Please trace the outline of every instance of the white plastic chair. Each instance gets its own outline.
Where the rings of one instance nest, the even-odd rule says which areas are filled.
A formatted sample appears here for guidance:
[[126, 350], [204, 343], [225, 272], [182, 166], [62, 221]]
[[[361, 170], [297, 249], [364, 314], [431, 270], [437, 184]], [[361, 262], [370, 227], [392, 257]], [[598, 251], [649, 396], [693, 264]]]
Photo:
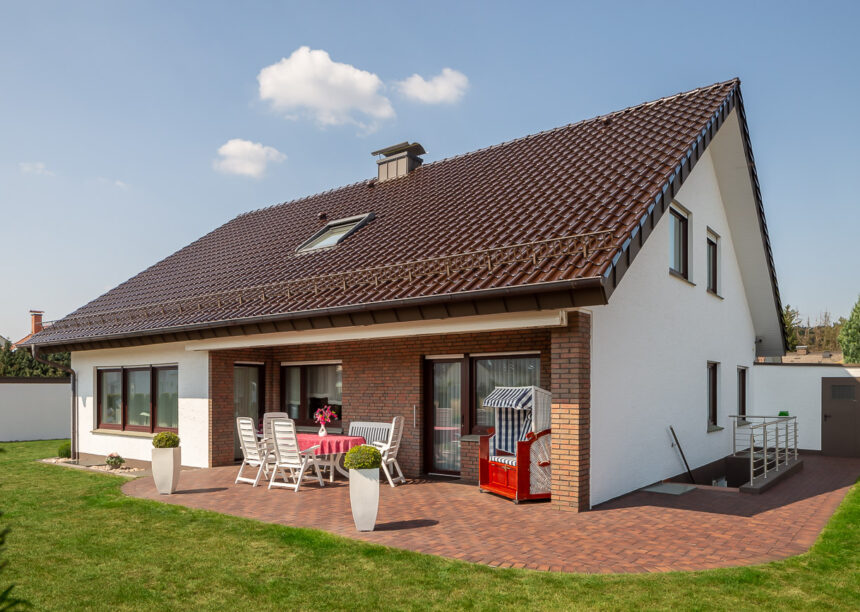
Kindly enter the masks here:
[[[274, 452], [275, 462], [268, 488], [277, 487], [284, 487], [291, 488], [298, 492], [301, 482], [307, 476], [312, 478], [314, 477], [304, 474], [309, 467], [313, 466], [319, 486], [324, 487], [324, 483], [314, 451], [320, 446], [316, 445], [304, 450], [300, 450], [298, 443], [294, 421], [289, 419], [275, 419], [270, 422], [273, 432]], [[279, 471], [283, 477], [284, 483], [274, 481]], [[289, 469], [290, 473], [289, 479], [284, 469]]]
[[[397, 455], [401, 441], [404, 427], [404, 418], [401, 416], [396, 416], [393, 420], [390, 430], [387, 442], [373, 442], [370, 444], [380, 450], [382, 457], [382, 462], [381, 466], [388, 480], [391, 487], [396, 487], [395, 483], [405, 483], [406, 480], [397, 461]], [[392, 467], [398, 474], [397, 478], [392, 478]]]
[[290, 417], [288, 413], [284, 412], [268, 412], [263, 414], [262, 427], [263, 440], [267, 443], [268, 450], [273, 451], [273, 434], [271, 426], [271, 422], [276, 419], [289, 419]]
[[[244, 482], [257, 486], [264, 473], [267, 477], [271, 461], [269, 452], [265, 445], [257, 438], [254, 420], [249, 417], [237, 417], [236, 422], [240, 445], [243, 455], [243, 459], [235, 483]], [[258, 468], [256, 477], [252, 479], [241, 475], [246, 466]]]

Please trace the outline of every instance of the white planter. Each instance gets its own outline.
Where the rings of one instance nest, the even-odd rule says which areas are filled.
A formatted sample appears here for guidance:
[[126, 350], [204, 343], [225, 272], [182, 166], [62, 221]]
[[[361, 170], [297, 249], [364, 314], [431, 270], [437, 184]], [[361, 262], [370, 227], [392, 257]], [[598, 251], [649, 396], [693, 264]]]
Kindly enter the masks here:
[[152, 472], [156, 487], [160, 494], [171, 494], [175, 492], [178, 484], [180, 472], [181, 460], [181, 450], [178, 446], [174, 448], [152, 448]]
[[350, 469], [349, 483], [351, 507], [355, 525], [358, 531], [373, 531], [378, 511], [380, 479], [380, 469]]

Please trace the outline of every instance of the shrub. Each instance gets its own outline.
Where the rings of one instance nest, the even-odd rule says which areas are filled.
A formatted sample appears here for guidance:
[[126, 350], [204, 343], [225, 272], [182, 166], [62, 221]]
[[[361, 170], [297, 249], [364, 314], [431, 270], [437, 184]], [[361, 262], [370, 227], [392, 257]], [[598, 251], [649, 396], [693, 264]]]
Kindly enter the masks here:
[[179, 436], [175, 433], [171, 432], [162, 432], [153, 437], [152, 443], [155, 448], [174, 448], [179, 446], [180, 442]]
[[116, 469], [126, 462], [118, 453], [114, 452], [107, 456], [105, 461], [108, 466], [112, 469]]
[[843, 352], [843, 363], [848, 364], [860, 363], [860, 297], [853, 308], [848, 320], [843, 324], [838, 337], [838, 341]]
[[788, 411], [779, 411], [777, 416], [784, 417], [790, 416]]
[[362, 445], [351, 448], [347, 453], [344, 460], [344, 465], [346, 469], [378, 469], [381, 465], [381, 453], [377, 448], [367, 445]]
[[58, 451], [58, 457], [63, 458], [71, 458], [71, 445], [70, 441], [65, 441], [59, 446]]

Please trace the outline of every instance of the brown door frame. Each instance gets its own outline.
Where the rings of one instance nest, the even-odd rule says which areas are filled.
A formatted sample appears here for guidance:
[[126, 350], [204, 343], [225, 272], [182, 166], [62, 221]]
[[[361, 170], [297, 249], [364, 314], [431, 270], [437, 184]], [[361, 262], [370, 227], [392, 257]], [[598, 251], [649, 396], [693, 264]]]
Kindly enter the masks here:
[[[860, 382], [860, 378], [847, 377], [821, 377], [821, 447], [822, 453], [826, 453], [825, 444], [825, 429], [827, 420], [832, 416], [825, 411], [831, 409], [826, 406], [828, 402], [839, 401], [832, 399], [832, 393], [831, 389], [833, 384], [851, 384], [855, 385], [855, 396], [853, 400], [843, 400], [847, 402], [854, 402], [857, 413], [857, 418], [860, 419]], [[859, 420], [855, 427], [853, 432], [847, 429], [843, 430], [843, 434], [855, 436], [853, 453], [847, 454], [839, 454], [833, 456], [839, 456], [860, 457], [860, 420]]]
[[[255, 423], [255, 429], [259, 421], [260, 416], [266, 412], [266, 364], [260, 364], [237, 362], [233, 362], [234, 380], [234, 397], [232, 405], [234, 409], [233, 419], [235, 431], [235, 369], [238, 367], [257, 368], [258, 372], [258, 414]], [[234, 457], [239, 460], [242, 457]], [[234, 442], [235, 445], [235, 437]]]
[[434, 429], [435, 421], [434, 398], [434, 364], [439, 363], [459, 363], [461, 371], [461, 387], [460, 410], [461, 417], [460, 434], [462, 438], [464, 429], [467, 425], [469, 416], [469, 398], [465, 395], [469, 393], [470, 386], [468, 367], [466, 367], [469, 361], [468, 356], [444, 359], [430, 359], [424, 358], [424, 435], [424, 473], [432, 473], [456, 476], [460, 474], [459, 470], [458, 472], [434, 469]]

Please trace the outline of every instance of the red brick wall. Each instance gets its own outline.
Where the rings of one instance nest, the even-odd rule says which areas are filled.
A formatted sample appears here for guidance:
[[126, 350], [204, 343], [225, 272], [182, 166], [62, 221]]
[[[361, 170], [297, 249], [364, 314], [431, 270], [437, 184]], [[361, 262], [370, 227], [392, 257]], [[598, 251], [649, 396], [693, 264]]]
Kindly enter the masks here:
[[587, 312], [570, 312], [568, 318], [568, 328], [553, 328], [551, 334], [552, 446], [552, 505], [559, 509], [577, 511], [589, 510], [590, 468], [590, 353], [591, 318]]
[[480, 442], [477, 440], [468, 439], [470, 440], [461, 440], [461, 473], [460, 477], [462, 481], [469, 483], [477, 483], [479, 478], [478, 462]]
[[[210, 351], [210, 459], [212, 465], [224, 465], [233, 462], [233, 364], [237, 361], [266, 362], [266, 411], [278, 410], [280, 398], [279, 364], [283, 361], [341, 360], [343, 365], [343, 428], [347, 428], [352, 420], [390, 421], [395, 415], [402, 415], [406, 421], [402, 445], [398, 459], [407, 476], [414, 477], [424, 471], [423, 450], [424, 426], [423, 385], [423, 355], [541, 350], [541, 386], [550, 386], [550, 330], [536, 329], [472, 334], [453, 334], [250, 349]], [[471, 458], [467, 449], [462, 461], [477, 463], [477, 450]], [[417, 407], [413, 427], [413, 405]]]

